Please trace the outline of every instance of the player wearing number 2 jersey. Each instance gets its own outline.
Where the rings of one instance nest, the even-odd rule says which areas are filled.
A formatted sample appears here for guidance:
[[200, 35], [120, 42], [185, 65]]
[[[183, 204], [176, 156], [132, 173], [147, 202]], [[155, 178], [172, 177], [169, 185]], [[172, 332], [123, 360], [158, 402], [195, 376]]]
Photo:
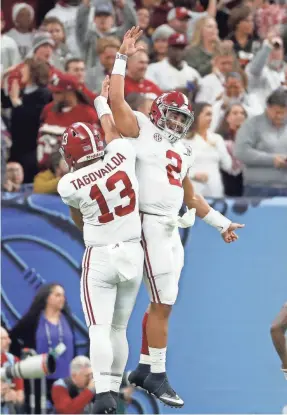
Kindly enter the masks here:
[[[187, 173], [192, 163], [192, 155], [190, 150], [184, 148], [179, 139], [184, 138], [193, 120], [193, 113], [187, 99], [182, 93], [174, 91], [163, 94], [153, 102], [149, 119], [140, 114], [133, 112], [124, 99], [124, 80], [127, 59], [141, 48], [136, 43], [141, 34], [140, 28], [132, 28], [126, 34], [116, 58], [111, 77], [109, 97], [116, 127], [124, 137], [132, 137], [137, 155], [136, 171], [139, 182], [140, 202], [140, 211], [142, 222], [142, 242], [145, 254], [144, 269], [144, 278], [150, 297], [150, 308], [143, 321], [143, 340], [140, 363], [135, 371], [130, 374], [129, 381], [147, 390], [169, 406], [182, 407], [184, 402], [170, 386], [165, 369], [168, 323], [168, 319], [172, 306], [177, 298], [179, 277], [183, 264], [183, 251], [177, 226], [185, 227], [192, 226], [195, 219], [195, 213], [206, 222], [219, 230], [227, 243], [238, 239], [234, 231], [244, 225], [235, 224], [210, 207], [204, 199], [194, 194], [193, 188]], [[181, 218], [177, 217], [183, 199], [189, 210]]]
[[81, 285], [81, 299], [90, 338], [90, 356], [97, 395], [93, 413], [116, 413], [117, 399], [124, 369], [128, 358], [128, 346], [126, 336], [126, 330], [129, 318], [133, 308], [142, 278], [143, 252], [140, 242], [141, 234], [141, 226], [138, 208], [138, 183], [135, 172], [135, 163], [136, 153], [130, 141], [126, 139], [117, 139], [121, 136], [116, 130], [107, 101], [109, 81], [107, 77], [103, 84], [102, 96], [96, 98], [95, 105], [104, 131], [107, 145], [105, 149], [97, 131], [89, 124], [75, 123], [64, 132], [60, 149], [71, 171], [61, 179], [58, 185], [58, 191], [64, 202], [70, 206], [72, 217], [77, 225], [83, 232], [86, 249], [83, 257]]

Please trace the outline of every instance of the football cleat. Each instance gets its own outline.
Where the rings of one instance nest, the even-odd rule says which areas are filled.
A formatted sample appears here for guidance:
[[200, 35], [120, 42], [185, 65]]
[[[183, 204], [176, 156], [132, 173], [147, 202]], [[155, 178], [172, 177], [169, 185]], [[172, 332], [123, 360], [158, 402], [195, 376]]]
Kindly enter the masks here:
[[184, 406], [184, 402], [178, 395], [171, 387], [168, 380], [166, 373], [150, 373], [145, 380], [143, 384], [143, 388], [158, 399], [167, 406], [175, 408], [180, 408]]
[[95, 414], [116, 414], [117, 412], [117, 402], [114, 398], [110, 392], [106, 392], [102, 393], [96, 394], [96, 397], [94, 405], [93, 412]]
[[150, 365], [143, 364], [139, 364], [135, 370], [129, 373], [128, 378], [129, 383], [134, 386], [143, 388], [144, 387], [143, 385], [145, 380], [149, 374], [150, 372]]

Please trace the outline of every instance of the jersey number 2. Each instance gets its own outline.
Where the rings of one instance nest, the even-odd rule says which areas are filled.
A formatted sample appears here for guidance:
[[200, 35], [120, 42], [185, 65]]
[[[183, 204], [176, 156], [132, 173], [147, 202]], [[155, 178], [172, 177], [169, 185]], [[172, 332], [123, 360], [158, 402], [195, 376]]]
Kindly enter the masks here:
[[[135, 193], [132, 187], [132, 183], [126, 173], [122, 171], [118, 171], [117, 173], [108, 178], [106, 183], [106, 187], [110, 192], [116, 188], [116, 183], [121, 182], [124, 184], [124, 189], [120, 193], [121, 198], [128, 197], [130, 200], [129, 205], [125, 206], [120, 205], [114, 208], [115, 215], [122, 217], [134, 211], [136, 203], [136, 198]], [[98, 218], [100, 223], [106, 223], [111, 222], [114, 218], [114, 213], [110, 212], [106, 201], [102, 193], [96, 184], [92, 186], [90, 193], [90, 198], [97, 201], [101, 214]]]
[[[169, 184], [177, 186], [182, 187], [182, 184], [180, 179], [180, 175], [182, 167], [182, 160], [179, 154], [169, 149], [166, 153], [166, 157], [171, 160], [174, 159], [176, 160], [176, 165], [170, 164], [166, 165], [167, 175], [169, 180]], [[175, 173], [177, 173], [176, 177]]]

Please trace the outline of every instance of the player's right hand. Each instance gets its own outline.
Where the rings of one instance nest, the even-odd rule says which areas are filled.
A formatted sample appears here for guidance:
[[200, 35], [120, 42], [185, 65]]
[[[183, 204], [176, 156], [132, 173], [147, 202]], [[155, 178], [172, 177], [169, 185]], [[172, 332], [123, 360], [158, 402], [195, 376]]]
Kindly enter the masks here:
[[138, 45], [136, 47], [136, 43], [138, 39], [139, 39], [143, 32], [138, 25], [137, 27], [133, 26], [130, 30], [127, 31], [125, 35], [121, 46], [119, 50], [119, 53], [124, 55], [131, 56], [135, 54], [138, 51], [143, 49], [143, 46]]

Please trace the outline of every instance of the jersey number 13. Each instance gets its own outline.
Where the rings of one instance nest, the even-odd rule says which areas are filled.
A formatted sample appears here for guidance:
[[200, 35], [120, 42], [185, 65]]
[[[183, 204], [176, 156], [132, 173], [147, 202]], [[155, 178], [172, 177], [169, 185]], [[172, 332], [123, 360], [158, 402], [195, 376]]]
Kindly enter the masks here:
[[127, 175], [124, 171], [118, 171], [106, 180], [106, 188], [110, 191], [115, 190], [117, 182], [122, 182], [124, 186], [120, 193], [120, 197], [123, 198], [128, 197], [130, 200], [129, 204], [123, 207], [122, 205], [116, 206], [113, 213], [110, 211], [106, 201], [102, 193], [99, 188], [96, 184], [92, 186], [90, 193], [90, 198], [97, 201], [101, 214], [98, 218], [99, 222], [104, 224], [110, 222], [114, 219], [114, 215], [122, 217], [134, 211], [136, 203], [136, 196], [134, 191], [132, 187], [132, 183]]

